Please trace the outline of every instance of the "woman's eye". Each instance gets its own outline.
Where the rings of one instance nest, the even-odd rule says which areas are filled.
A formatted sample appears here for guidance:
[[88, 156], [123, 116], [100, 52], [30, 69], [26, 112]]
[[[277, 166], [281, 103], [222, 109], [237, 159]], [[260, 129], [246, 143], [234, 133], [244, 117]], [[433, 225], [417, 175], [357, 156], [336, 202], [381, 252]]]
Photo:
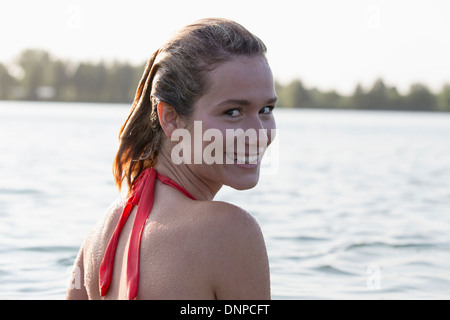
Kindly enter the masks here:
[[263, 108], [262, 108], [260, 112], [260, 113], [265, 114], [271, 114], [274, 108], [273, 106], [267, 106]]
[[231, 117], [239, 117], [241, 114], [240, 110], [236, 109], [233, 109], [226, 111], [225, 114]]

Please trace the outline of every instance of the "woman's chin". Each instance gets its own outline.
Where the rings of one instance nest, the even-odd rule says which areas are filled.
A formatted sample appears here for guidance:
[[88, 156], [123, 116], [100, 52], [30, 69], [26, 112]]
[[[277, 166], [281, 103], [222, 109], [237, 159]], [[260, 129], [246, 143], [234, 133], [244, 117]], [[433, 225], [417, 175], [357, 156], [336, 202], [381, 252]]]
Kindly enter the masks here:
[[257, 184], [259, 180], [259, 169], [257, 173], [250, 174], [246, 174], [241, 176], [234, 176], [229, 178], [227, 184], [228, 186], [237, 190], [246, 190], [254, 188]]

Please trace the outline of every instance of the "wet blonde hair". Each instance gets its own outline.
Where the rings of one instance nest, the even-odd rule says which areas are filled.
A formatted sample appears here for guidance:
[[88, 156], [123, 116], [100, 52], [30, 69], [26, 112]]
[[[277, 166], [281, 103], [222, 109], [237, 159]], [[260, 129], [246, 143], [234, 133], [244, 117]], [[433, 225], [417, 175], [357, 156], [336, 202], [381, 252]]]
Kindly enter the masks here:
[[183, 28], [177, 32], [158, 50], [149, 59], [137, 89], [134, 101], [127, 119], [120, 130], [119, 139], [119, 148], [114, 160], [113, 171], [115, 182], [120, 189], [125, 178], [130, 191], [135, 180], [143, 170], [155, 166], [163, 134], [158, 117], [157, 108], [159, 101], [169, 104], [181, 116], [189, 117], [192, 113], [193, 106], [197, 99], [208, 91], [208, 73], [213, 70], [220, 64], [230, 60], [236, 56], [250, 56], [265, 55], [266, 47], [262, 41], [238, 23], [225, 19], [201, 19]]

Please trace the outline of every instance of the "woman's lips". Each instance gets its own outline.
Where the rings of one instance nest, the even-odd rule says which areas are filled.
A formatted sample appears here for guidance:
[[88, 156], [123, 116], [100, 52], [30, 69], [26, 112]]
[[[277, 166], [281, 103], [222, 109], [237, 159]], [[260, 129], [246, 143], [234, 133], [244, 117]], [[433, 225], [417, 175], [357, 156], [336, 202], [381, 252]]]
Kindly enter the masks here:
[[240, 155], [232, 153], [227, 153], [226, 156], [230, 159], [234, 161], [232, 162], [237, 162], [237, 164], [256, 164], [259, 162], [259, 158], [260, 158], [259, 154], [253, 155]]

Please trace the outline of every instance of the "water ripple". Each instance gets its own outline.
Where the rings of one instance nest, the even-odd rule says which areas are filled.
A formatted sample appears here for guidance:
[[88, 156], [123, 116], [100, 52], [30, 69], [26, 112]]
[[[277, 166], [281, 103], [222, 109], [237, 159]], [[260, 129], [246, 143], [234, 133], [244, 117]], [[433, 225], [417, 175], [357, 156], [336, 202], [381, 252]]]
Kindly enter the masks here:
[[76, 251], [80, 248], [73, 246], [28, 246], [30, 247], [25, 247], [19, 248], [16, 250], [26, 251], [39, 252], [56, 253]]
[[40, 190], [29, 188], [18, 189], [4, 188], [0, 188], [0, 196], [1, 194], [10, 195], [40, 195], [44, 193]]
[[322, 265], [314, 267], [313, 266], [312, 270], [321, 272], [322, 273], [338, 275], [347, 276], [354, 276], [357, 274], [346, 271], [340, 269], [331, 265]]
[[403, 243], [399, 244], [382, 242], [365, 242], [361, 243], [356, 243], [348, 245], [345, 249], [345, 251], [348, 251], [361, 249], [368, 248], [383, 248], [404, 249], [431, 249], [438, 248], [439, 246], [435, 244], [431, 243]]

